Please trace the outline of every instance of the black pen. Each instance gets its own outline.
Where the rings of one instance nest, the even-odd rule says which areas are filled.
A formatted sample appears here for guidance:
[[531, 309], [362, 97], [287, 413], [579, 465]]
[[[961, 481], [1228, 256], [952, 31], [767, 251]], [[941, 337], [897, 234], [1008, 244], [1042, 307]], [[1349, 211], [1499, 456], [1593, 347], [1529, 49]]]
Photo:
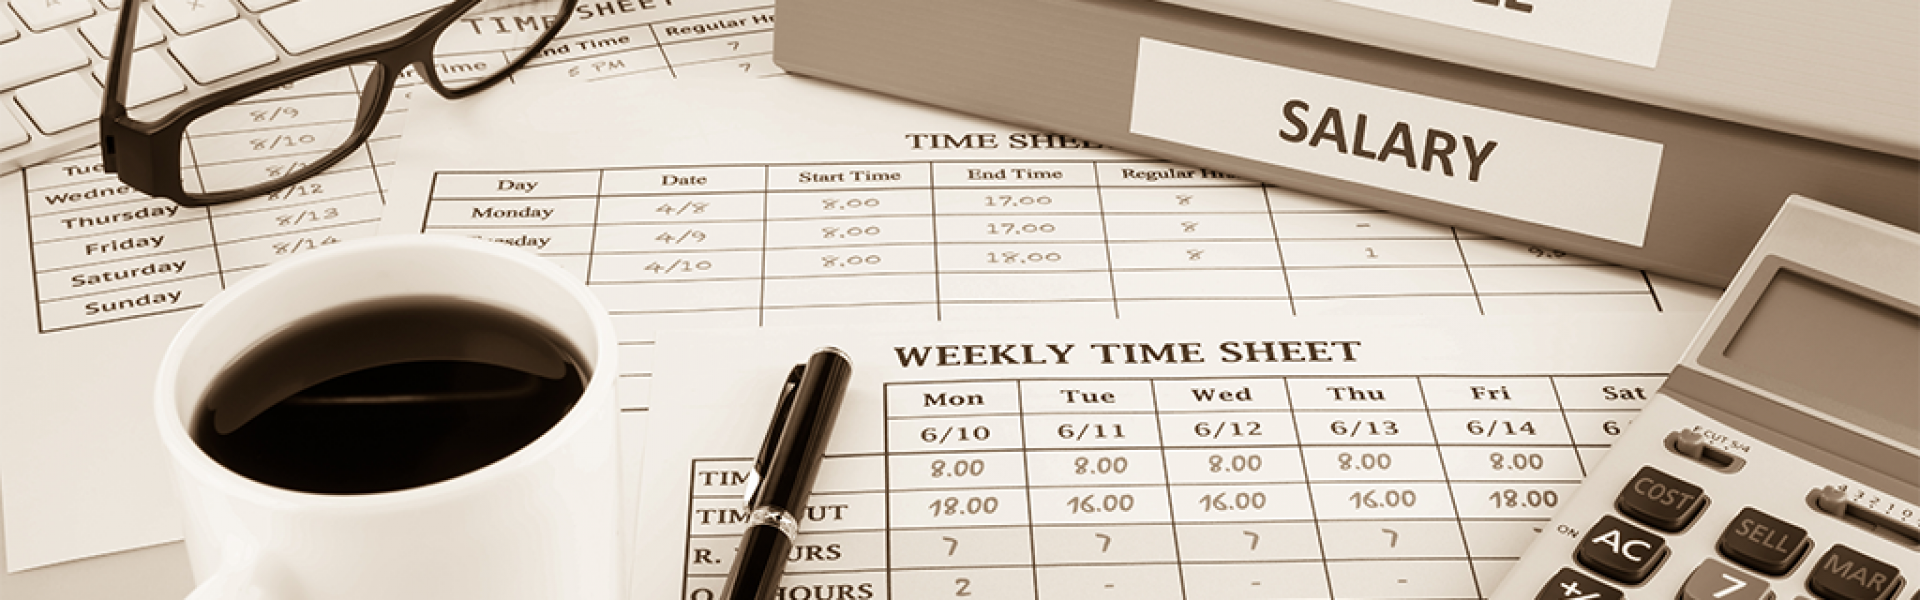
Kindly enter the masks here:
[[748, 477], [745, 495], [747, 523], [721, 598], [727, 600], [771, 600], [776, 598], [779, 581], [799, 525], [792, 511], [801, 511], [823, 456], [837, 411], [850, 379], [851, 365], [843, 352], [828, 346], [815, 351], [804, 364], [794, 366], [783, 386], [766, 436]]

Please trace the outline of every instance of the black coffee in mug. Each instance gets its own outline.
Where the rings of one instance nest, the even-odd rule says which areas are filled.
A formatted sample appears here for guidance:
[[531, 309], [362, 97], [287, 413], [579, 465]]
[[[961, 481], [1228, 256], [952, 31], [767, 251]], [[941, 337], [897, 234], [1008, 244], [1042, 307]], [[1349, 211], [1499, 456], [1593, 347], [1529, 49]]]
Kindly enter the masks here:
[[492, 464], [532, 442], [559, 421], [579, 399], [589, 375], [580, 354], [559, 335], [530, 318], [489, 305], [450, 298], [428, 297], [383, 300], [339, 307], [301, 320], [255, 344], [220, 371], [202, 398], [189, 428], [190, 436], [210, 457], [233, 472], [262, 483], [296, 491], [332, 494], [360, 494], [402, 490], [447, 480]]

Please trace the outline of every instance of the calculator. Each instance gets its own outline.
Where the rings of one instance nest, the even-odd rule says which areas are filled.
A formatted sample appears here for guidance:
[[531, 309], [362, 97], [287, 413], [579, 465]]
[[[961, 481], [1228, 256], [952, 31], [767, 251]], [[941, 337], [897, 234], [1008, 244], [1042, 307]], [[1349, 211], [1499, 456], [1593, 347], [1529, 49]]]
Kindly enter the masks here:
[[1495, 589], [1492, 599], [1597, 600], [1628, 598], [1699, 600], [1920, 600], [1920, 402], [1920, 234], [1795, 195], [1786, 202], [1661, 388], [1622, 434]]

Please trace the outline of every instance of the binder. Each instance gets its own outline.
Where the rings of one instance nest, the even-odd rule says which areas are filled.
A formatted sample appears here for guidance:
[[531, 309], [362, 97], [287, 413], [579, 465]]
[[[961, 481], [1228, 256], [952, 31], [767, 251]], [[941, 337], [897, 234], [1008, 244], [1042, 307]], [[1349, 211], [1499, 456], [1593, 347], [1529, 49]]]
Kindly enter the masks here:
[[1277, 26], [1285, 27], [1683, 111], [1914, 159], [1920, 158], [1920, 6], [1910, 0], [1854, 0], [1843, 5], [1795, 0], [1616, 0], [1604, 3], [1546, 2], [1534, 0], [1318, 0], [1164, 0], [1171, 3]]
[[783, 0], [774, 59], [787, 70], [1304, 191], [1717, 286], [1726, 285], [1781, 204], [1793, 193], [1811, 196], [1909, 229], [1920, 229], [1920, 164], [1910, 157], [1831, 142], [1167, 3], [1139, 0]]

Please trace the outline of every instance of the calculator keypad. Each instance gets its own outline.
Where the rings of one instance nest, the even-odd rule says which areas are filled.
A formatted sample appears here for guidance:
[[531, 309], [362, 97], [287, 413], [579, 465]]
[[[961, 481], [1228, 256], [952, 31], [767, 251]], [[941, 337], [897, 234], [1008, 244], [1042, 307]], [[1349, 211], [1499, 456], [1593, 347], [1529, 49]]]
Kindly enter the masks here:
[[1719, 538], [1719, 550], [1731, 559], [1767, 575], [1780, 576], [1791, 571], [1812, 543], [1804, 529], [1754, 508], [1748, 507], [1742, 509]]
[[1602, 575], [1625, 584], [1638, 584], [1652, 574], [1669, 552], [1664, 538], [1635, 526], [1611, 515], [1605, 515], [1588, 530], [1588, 537], [1580, 544], [1575, 554], [1578, 561]]
[[[1870, 478], [1864, 483], [1772, 446], [1768, 441], [1714, 422], [1684, 405], [1661, 396], [1648, 406], [1566, 503], [1490, 597], [1500, 600], [1599, 600], [1624, 596], [1657, 600], [1920, 600], [1920, 505], [1920, 488]], [[1707, 464], [1660, 441], [1690, 429], [1745, 468], [1719, 468], [1725, 461]], [[1920, 470], [1920, 455], [1909, 466]]]

